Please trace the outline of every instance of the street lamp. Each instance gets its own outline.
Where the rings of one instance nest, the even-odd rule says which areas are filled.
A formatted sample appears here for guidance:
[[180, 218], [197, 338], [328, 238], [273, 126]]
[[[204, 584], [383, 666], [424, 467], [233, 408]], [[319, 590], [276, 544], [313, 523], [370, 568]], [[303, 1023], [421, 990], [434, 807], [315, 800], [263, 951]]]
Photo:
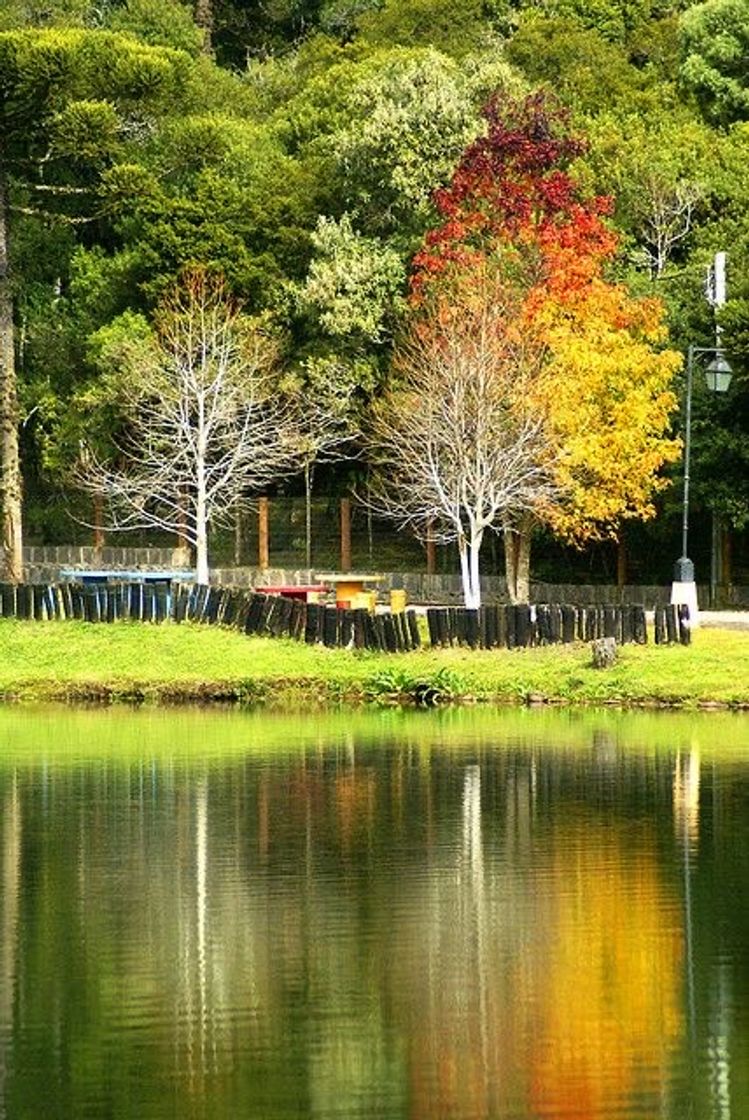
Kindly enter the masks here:
[[700, 347], [689, 345], [687, 355], [687, 368], [683, 492], [682, 519], [682, 545], [680, 558], [676, 561], [672, 588], [671, 603], [688, 605], [691, 626], [698, 625], [698, 612], [696, 586], [693, 562], [688, 557], [688, 529], [690, 474], [692, 393], [695, 356], [713, 355], [704, 371], [708, 389], [717, 392], [727, 392], [732, 376], [732, 369], [721, 347]]

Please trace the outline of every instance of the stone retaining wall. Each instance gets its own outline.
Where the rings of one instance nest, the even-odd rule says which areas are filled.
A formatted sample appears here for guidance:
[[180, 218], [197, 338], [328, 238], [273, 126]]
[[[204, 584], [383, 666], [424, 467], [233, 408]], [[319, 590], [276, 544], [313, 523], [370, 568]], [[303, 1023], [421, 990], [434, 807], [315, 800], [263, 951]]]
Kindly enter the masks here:
[[[184, 556], [171, 548], [119, 548], [105, 547], [98, 551], [90, 546], [33, 546], [24, 549], [25, 577], [29, 583], [50, 583], [59, 581], [61, 569], [168, 570], [185, 567]], [[625, 586], [531, 583], [531, 601], [539, 603], [574, 603], [596, 605], [639, 604], [651, 608], [669, 603], [671, 586], [629, 585]], [[394, 588], [404, 588], [409, 603], [462, 604], [460, 575], [427, 575], [423, 573], [405, 572], [401, 573], [384, 573], [380, 590], [384, 595]], [[210, 583], [225, 587], [250, 588], [287, 584], [291, 585], [315, 582], [315, 569], [260, 569], [253, 567], [213, 569]], [[718, 605], [725, 608], [749, 608], [749, 587], [732, 586], [718, 588]], [[482, 577], [484, 603], [507, 602], [506, 583], [502, 576]], [[698, 586], [699, 606], [708, 607], [709, 587]]]

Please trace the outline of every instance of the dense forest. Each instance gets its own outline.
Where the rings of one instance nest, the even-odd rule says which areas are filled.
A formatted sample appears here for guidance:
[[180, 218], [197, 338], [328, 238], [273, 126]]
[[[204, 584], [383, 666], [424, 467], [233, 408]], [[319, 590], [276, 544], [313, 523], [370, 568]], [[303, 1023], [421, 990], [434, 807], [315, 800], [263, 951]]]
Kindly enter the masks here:
[[[352, 455], [369, 406], [389, 390], [393, 345], [403, 328], [413, 262], [445, 214], [439, 207], [464, 153], [487, 132], [486, 104], [516, 103], [541, 91], [565, 112], [569, 134], [581, 141], [569, 149], [566, 170], [587, 198], [611, 197], [605, 226], [617, 236], [604, 271], [635, 298], [658, 297], [672, 350], [716, 346], [716, 326], [735, 374], [728, 394], [711, 394], [697, 377], [693, 397], [692, 501], [697, 528], [693, 547], [706, 579], [711, 527], [722, 556], [719, 581], [747, 580], [749, 509], [749, 174], [749, 0], [390, 0], [194, 0], [4, 0], [0, 13], [0, 355], [5, 396], [11, 367], [17, 376], [18, 401], [3, 404], [2, 451], [6, 465], [20, 440], [25, 541], [64, 541], [71, 536], [68, 509], [87, 508], [76, 492], [82, 446], [103, 457], [111, 448], [127, 373], [150, 343], [157, 310], [186, 269], [211, 269], [272, 342], [279, 385], [304, 400], [322, 402], [352, 433]], [[671, 456], [672, 487], [662, 489], [648, 523], [632, 519], [605, 530], [629, 544], [633, 578], [668, 581], [678, 549], [681, 465]], [[367, 471], [366, 452], [351, 459], [342, 441], [317, 483], [343, 492]], [[728, 252], [727, 301], [717, 308], [711, 298], [709, 269], [718, 251]], [[283, 483], [301, 493], [308, 468]], [[683, 371], [674, 375], [674, 401], [683, 397]], [[679, 408], [670, 421], [680, 431]]]

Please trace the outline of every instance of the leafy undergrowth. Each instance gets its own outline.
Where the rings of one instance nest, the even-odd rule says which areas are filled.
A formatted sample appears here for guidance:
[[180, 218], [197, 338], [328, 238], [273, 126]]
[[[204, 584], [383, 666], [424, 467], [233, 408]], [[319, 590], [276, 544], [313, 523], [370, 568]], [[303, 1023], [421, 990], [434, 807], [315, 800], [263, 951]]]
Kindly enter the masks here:
[[311, 647], [290, 640], [250, 638], [234, 631], [190, 625], [51, 623], [0, 620], [0, 696], [7, 699], [60, 699], [85, 702], [178, 703], [242, 703], [292, 707], [310, 704], [364, 703], [427, 706], [460, 702], [614, 704], [655, 706], [717, 704], [740, 707], [749, 705], [749, 632], [706, 630], [698, 632], [690, 647], [621, 647], [616, 664], [608, 670], [592, 669], [589, 649], [584, 645], [505, 651], [473, 651], [459, 648], [425, 649], [401, 655]]

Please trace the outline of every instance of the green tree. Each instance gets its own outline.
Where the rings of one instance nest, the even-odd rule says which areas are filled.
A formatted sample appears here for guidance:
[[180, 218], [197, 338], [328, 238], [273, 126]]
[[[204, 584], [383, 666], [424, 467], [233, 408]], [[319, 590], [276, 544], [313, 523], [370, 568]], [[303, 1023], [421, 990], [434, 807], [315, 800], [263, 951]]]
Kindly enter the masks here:
[[[633, 65], [621, 45], [606, 39], [598, 30], [586, 27], [577, 18], [570, 16], [548, 16], [529, 11], [521, 20], [518, 29], [507, 46], [507, 59], [533, 83], [546, 85], [566, 104], [581, 113], [594, 115], [603, 110], [620, 110], [625, 106], [634, 111], [653, 99], [654, 92], [648, 72]], [[600, 79], [605, 73], [606, 81]]]
[[203, 45], [203, 33], [194, 21], [191, 7], [177, 0], [127, 0], [124, 4], [112, 8], [106, 20], [106, 26], [113, 31], [130, 33], [143, 42], [156, 46], [166, 46], [195, 55], [199, 53]]
[[300, 162], [286, 154], [270, 128], [216, 113], [169, 120], [136, 166], [117, 165], [106, 177], [104, 185], [119, 242], [137, 255], [140, 289], [151, 302], [171, 284], [180, 269], [191, 263], [213, 264], [221, 269], [233, 289], [256, 311], [279, 299], [282, 284], [288, 276], [301, 277], [309, 259], [311, 227], [314, 223], [314, 184]]
[[359, 18], [357, 24], [359, 35], [364, 41], [381, 48], [395, 45], [432, 47], [451, 57], [460, 58], [486, 45], [490, 38], [491, 27], [486, 6], [482, 0], [456, 0], [448, 5], [442, 0], [387, 0], [382, 6], [373, 7]]
[[99, 211], [99, 188], [102, 174], [122, 153], [128, 134], [142, 126], [153, 112], [177, 99], [185, 81], [186, 56], [172, 51], [148, 47], [127, 36], [71, 29], [55, 31], [24, 31], [0, 33], [0, 127], [4, 140], [0, 163], [0, 458], [2, 462], [2, 538], [7, 578], [18, 581], [22, 575], [21, 473], [18, 450], [18, 400], [14, 308], [18, 281], [11, 274], [13, 224], [19, 215], [54, 223], [76, 224], [93, 220]]
[[708, 0], [687, 10], [681, 19], [683, 61], [681, 68], [682, 79], [687, 89], [693, 92], [708, 119], [722, 125], [749, 118], [749, 71], [746, 64], [749, 53], [749, 8], [743, 0]]
[[601, 114], [590, 123], [588, 133], [590, 145], [585, 163], [593, 170], [595, 190], [615, 199], [614, 220], [627, 239], [625, 251], [631, 263], [644, 270], [652, 280], [663, 280], [669, 268], [686, 261], [695, 229], [711, 212], [711, 203], [717, 198], [719, 165], [715, 138], [708, 127], [684, 113], [668, 115], [662, 112], [645, 114]]

